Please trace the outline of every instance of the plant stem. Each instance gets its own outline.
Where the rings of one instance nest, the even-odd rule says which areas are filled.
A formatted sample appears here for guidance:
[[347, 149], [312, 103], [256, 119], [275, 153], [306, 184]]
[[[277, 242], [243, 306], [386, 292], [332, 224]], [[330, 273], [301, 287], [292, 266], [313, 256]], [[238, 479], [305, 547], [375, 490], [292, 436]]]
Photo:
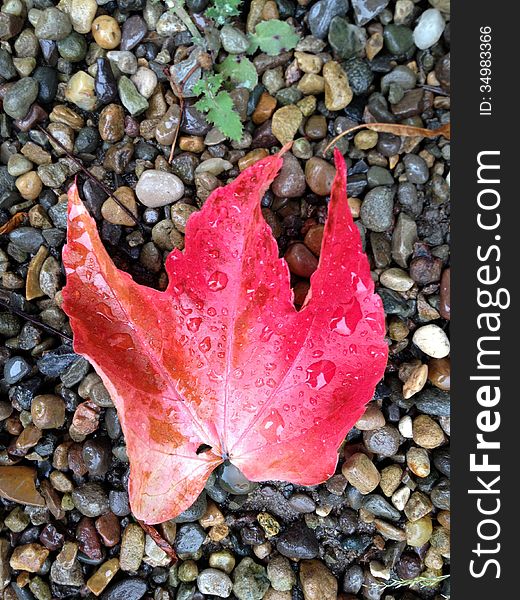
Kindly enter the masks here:
[[184, 7], [182, 0], [166, 0], [166, 3], [172, 12], [174, 12], [187, 28], [191, 34], [194, 42], [199, 45], [204, 45], [204, 39], [198, 30], [187, 12]]

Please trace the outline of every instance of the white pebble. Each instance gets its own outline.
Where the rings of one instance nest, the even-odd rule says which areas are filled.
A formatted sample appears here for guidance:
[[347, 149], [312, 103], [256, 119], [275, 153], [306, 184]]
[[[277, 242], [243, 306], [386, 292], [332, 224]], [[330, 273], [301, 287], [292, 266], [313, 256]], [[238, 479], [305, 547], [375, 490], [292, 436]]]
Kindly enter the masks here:
[[176, 175], [157, 170], [147, 170], [142, 175], [137, 184], [135, 191], [140, 202], [146, 206], [152, 208], [161, 207], [177, 201], [184, 195], [184, 184]]
[[412, 424], [412, 420], [410, 416], [406, 415], [406, 416], [402, 417], [399, 422], [398, 427], [399, 431], [404, 438], [411, 439], [413, 438]]
[[409, 488], [405, 486], [403, 486], [394, 493], [391, 498], [391, 501], [395, 508], [402, 511], [410, 498], [411, 492]]
[[425, 11], [421, 16], [413, 32], [413, 37], [415, 45], [420, 49], [424, 50], [430, 48], [440, 39], [445, 27], [445, 23], [441, 13], [438, 9], [432, 8]]
[[434, 324], [428, 324], [417, 329], [413, 336], [413, 343], [428, 356], [435, 358], [445, 358], [450, 352], [450, 342], [444, 331], [438, 326]]
[[132, 81], [141, 95], [147, 99], [151, 97], [157, 85], [158, 81], [156, 74], [150, 69], [145, 67], [139, 67], [136, 72], [131, 78]]

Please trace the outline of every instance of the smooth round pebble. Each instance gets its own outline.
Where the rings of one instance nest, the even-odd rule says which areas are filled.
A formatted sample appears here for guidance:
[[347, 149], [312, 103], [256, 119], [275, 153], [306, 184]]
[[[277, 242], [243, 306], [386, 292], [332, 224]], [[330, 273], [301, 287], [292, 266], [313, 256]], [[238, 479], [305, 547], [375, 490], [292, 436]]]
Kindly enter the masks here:
[[154, 170], [149, 170], [144, 172], [138, 182], [135, 190], [137, 197], [141, 203], [150, 208], [154, 208], [164, 206], [178, 201], [184, 195], [184, 185], [180, 178], [173, 174], [162, 171]]
[[428, 49], [438, 42], [445, 28], [445, 23], [441, 13], [437, 8], [430, 8], [422, 13], [416, 26], [413, 32], [413, 39], [415, 44], [419, 49], [424, 50]]
[[445, 358], [450, 352], [450, 342], [446, 334], [438, 325], [432, 324], [428, 324], [417, 329], [412, 338], [415, 345], [426, 354], [434, 358]]

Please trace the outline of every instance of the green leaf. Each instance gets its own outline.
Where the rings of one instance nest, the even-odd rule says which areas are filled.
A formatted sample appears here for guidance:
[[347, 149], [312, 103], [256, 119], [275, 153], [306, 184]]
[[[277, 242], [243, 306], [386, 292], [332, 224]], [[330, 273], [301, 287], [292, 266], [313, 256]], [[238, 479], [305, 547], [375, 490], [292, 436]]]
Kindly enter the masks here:
[[235, 141], [241, 140], [243, 132], [243, 127], [238, 114], [234, 109], [233, 101], [229, 93], [220, 89], [223, 79], [222, 75], [212, 75], [200, 80], [194, 88], [194, 93], [203, 95], [194, 105], [200, 111], [206, 114], [207, 119], [213, 124], [227, 137]]
[[251, 37], [252, 44], [248, 50], [248, 52], [254, 51], [255, 45], [259, 47], [262, 51], [271, 56], [274, 56], [284, 51], [290, 50], [296, 47], [300, 39], [293, 26], [287, 22], [274, 19], [263, 21], [256, 26], [255, 32]]
[[216, 25], [221, 26], [225, 24], [231, 17], [240, 15], [239, 7], [243, 0], [213, 0], [211, 6], [206, 9], [205, 16], [213, 20]]
[[247, 57], [234, 55], [229, 55], [221, 64], [217, 65], [217, 70], [224, 78], [228, 79], [233, 83], [240, 87], [244, 87], [252, 91], [258, 82], [258, 75], [255, 66]]
[[196, 95], [215, 95], [221, 87], [223, 80], [223, 76], [218, 74], [207, 75], [204, 79], [200, 79], [193, 88], [193, 93]]

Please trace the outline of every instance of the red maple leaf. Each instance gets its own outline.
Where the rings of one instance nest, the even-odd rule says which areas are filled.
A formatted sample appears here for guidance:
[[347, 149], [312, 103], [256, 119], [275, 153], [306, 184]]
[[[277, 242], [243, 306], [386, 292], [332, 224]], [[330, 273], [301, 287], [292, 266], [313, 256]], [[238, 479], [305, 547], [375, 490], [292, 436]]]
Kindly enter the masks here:
[[71, 319], [75, 349], [92, 363], [110, 392], [123, 427], [131, 469], [129, 489], [133, 515], [149, 524], [169, 520], [190, 506], [201, 492], [212, 470], [228, 459], [251, 480], [283, 480], [302, 485], [320, 484], [335, 472], [338, 447], [362, 413], [385, 369], [387, 352], [382, 304], [374, 289], [367, 258], [362, 250], [359, 233], [352, 219], [346, 197], [346, 167], [342, 156], [336, 151], [336, 175], [332, 190], [319, 265], [312, 277], [310, 291], [300, 312], [294, 308], [287, 263], [278, 257], [278, 246], [261, 214], [261, 198], [281, 168], [281, 156], [271, 156], [246, 169], [233, 183], [215, 190], [199, 212], [193, 214], [187, 223], [184, 252], [173, 250], [165, 263], [170, 285], [162, 292], [136, 284], [128, 274], [117, 269], [102, 245], [95, 224], [72, 186], [69, 195], [68, 238], [63, 254], [67, 277], [63, 307]]

